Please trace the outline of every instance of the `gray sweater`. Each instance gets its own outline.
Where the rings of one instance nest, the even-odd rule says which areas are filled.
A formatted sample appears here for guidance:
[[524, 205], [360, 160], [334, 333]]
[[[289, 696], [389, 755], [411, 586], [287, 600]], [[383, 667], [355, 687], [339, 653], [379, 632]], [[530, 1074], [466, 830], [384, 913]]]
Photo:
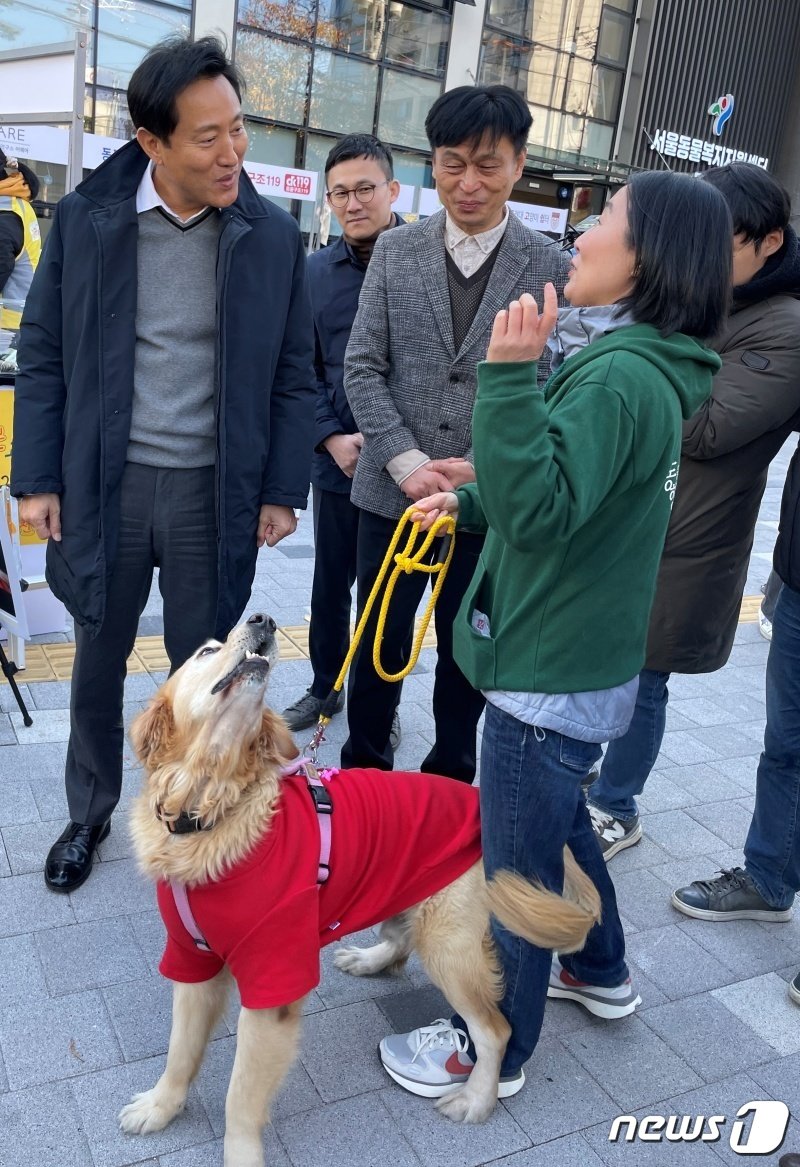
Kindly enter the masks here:
[[128, 461], [158, 467], [191, 468], [215, 464], [216, 269], [221, 217], [216, 209], [184, 226], [156, 207], [138, 215], [136, 342], [134, 368], [134, 387]]

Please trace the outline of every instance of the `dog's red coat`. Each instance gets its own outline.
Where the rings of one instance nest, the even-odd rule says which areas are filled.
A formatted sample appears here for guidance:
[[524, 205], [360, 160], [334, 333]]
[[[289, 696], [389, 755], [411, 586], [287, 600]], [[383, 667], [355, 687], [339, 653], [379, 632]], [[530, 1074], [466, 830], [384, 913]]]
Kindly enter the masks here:
[[252, 1009], [274, 1008], [302, 998], [319, 983], [319, 948], [337, 939], [371, 926], [414, 905], [448, 885], [480, 858], [479, 794], [475, 788], [435, 775], [354, 769], [339, 772], [328, 785], [333, 803], [331, 869], [329, 880], [318, 889], [319, 831], [315, 809], [303, 776], [283, 779], [281, 798], [269, 830], [252, 853], [219, 881], [188, 890], [191, 912], [214, 954], [199, 951], [181, 922], [168, 884], [158, 884], [158, 904], [169, 935], [159, 971], [172, 981], [197, 982], [215, 977], [226, 963], [237, 981], [243, 1006]]

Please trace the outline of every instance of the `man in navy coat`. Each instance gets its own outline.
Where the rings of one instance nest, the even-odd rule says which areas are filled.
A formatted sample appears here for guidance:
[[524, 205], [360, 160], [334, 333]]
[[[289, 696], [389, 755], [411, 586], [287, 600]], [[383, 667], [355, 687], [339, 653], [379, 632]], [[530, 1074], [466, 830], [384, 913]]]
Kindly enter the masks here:
[[[312, 467], [315, 556], [309, 646], [313, 675], [311, 687], [282, 713], [291, 729], [298, 731], [315, 724], [346, 656], [350, 637], [351, 593], [355, 579], [358, 511], [350, 502], [351, 483], [363, 441], [350, 409], [343, 385], [344, 357], [367, 268], [377, 237], [403, 221], [391, 210], [401, 188], [394, 178], [392, 151], [372, 135], [354, 134], [342, 138], [331, 150], [325, 164], [328, 203], [343, 232], [336, 241], [311, 256], [308, 261], [316, 340], [315, 361], [317, 391], [315, 453]], [[393, 749], [399, 742], [399, 719], [396, 713], [392, 733]], [[345, 700], [342, 694], [337, 712]]]
[[164, 607], [165, 643], [173, 671], [210, 637], [224, 638], [247, 604], [259, 546], [273, 546], [296, 527], [294, 508], [306, 506], [313, 437], [313, 340], [304, 251], [296, 222], [258, 195], [241, 169], [246, 147], [239, 76], [214, 37], [193, 42], [173, 39], [151, 49], [131, 78], [127, 101], [138, 134], [61, 202], [29, 296], [21, 328], [11, 486], [20, 503], [20, 516], [47, 540], [47, 581], [75, 618], [76, 653], [71, 692], [71, 731], [65, 768], [70, 823], [48, 854], [44, 880], [53, 891], [71, 892], [89, 877], [95, 847], [107, 834], [122, 784], [123, 680], [156, 565]]

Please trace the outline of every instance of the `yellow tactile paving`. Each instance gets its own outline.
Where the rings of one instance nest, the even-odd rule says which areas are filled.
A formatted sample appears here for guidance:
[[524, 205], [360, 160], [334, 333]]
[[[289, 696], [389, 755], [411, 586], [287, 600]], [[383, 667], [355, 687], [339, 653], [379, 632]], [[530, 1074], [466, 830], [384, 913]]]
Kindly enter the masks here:
[[128, 660], [128, 672], [155, 672], [168, 670], [170, 666], [168, 657], [164, 647], [163, 636], [143, 636], [136, 639], [133, 652]]
[[[33, 646], [27, 645], [26, 650], [26, 668], [20, 675], [20, 680], [33, 682], [52, 681], [59, 679], [54, 672], [40, 645]], [[3, 677], [0, 683], [6, 683]]]
[[757, 621], [759, 609], [763, 598], [761, 594], [756, 595], [744, 596], [741, 607], [739, 621], [743, 623], [749, 623]]
[[303, 627], [278, 628], [277, 637], [281, 659], [308, 659], [308, 627]]
[[[26, 645], [26, 667], [18, 673], [20, 682], [62, 681], [71, 679], [75, 648], [73, 643]], [[128, 660], [128, 673], [156, 673], [170, 668], [162, 636], [143, 636], [137, 638], [134, 649]], [[309, 659], [309, 626], [305, 624], [279, 628], [277, 634], [281, 659]], [[751, 623], [756, 621], [762, 598], [760, 594], [743, 597], [739, 622]], [[432, 622], [423, 641], [423, 648], [436, 648], [436, 638]], [[3, 677], [0, 683], [6, 683]]]

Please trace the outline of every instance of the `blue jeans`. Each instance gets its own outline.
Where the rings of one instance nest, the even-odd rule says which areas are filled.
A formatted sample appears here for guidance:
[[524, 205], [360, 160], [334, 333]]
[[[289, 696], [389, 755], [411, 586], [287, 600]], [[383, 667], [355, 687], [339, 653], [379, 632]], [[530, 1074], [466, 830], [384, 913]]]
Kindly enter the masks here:
[[763, 752], [758, 766], [755, 810], [744, 848], [746, 869], [760, 894], [777, 910], [791, 906], [796, 892], [800, 890], [800, 593], [784, 584], [778, 598], [773, 618], [772, 636], [766, 672], [766, 694], [767, 716]]
[[665, 729], [669, 673], [643, 669], [639, 676], [639, 687], [633, 716], [629, 729], [624, 736], [609, 743], [599, 777], [590, 788], [589, 802], [621, 820], [634, 818], [638, 812], [635, 799], [642, 791], [658, 756]]
[[[568, 844], [580, 866], [596, 885], [602, 900], [602, 923], [594, 926], [583, 951], [562, 958], [561, 963], [576, 979], [606, 988], [622, 984], [628, 976], [623, 933], [613, 886], [592, 828], [580, 783], [600, 755], [600, 747], [528, 725], [488, 703], [483, 737], [480, 790], [483, 856], [487, 877], [501, 869], [514, 871], [560, 893], [563, 888], [563, 846]], [[531, 1056], [538, 1040], [544, 1015], [552, 952], [529, 945], [492, 920], [492, 932], [504, 971], [505, 993], [500, 1007], [513, 1029], [501, 1069], [503, 1076], [516, 1073]]]

